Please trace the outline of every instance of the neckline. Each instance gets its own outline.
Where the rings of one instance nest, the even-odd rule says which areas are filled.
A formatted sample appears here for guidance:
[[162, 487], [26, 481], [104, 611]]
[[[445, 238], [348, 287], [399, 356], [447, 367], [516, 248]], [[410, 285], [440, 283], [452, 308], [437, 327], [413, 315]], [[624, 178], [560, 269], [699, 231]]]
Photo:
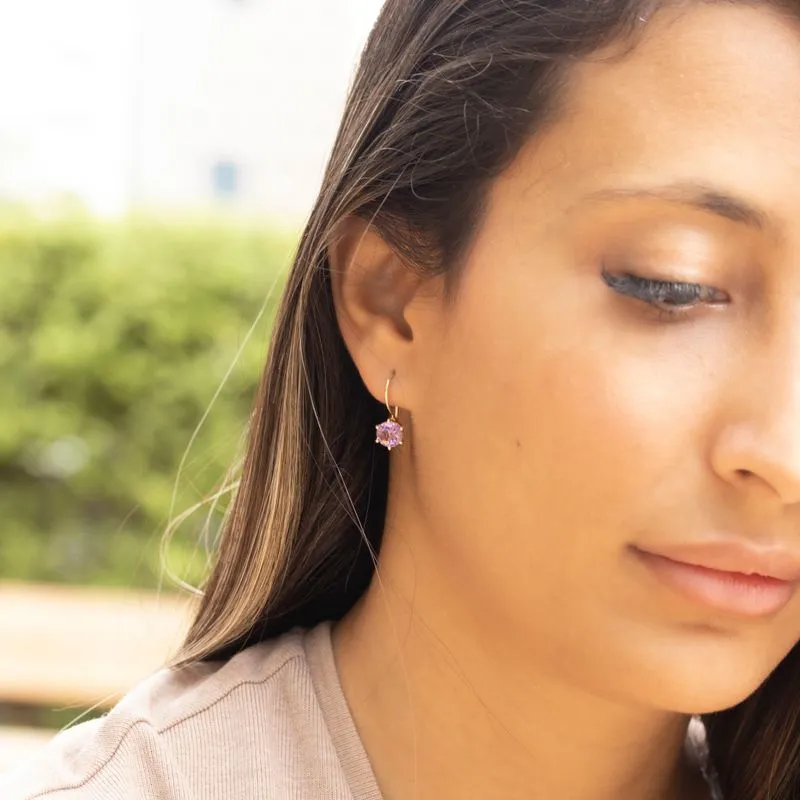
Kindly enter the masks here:
[[383, 800], [375, 775], [346, 700], [338, 675], [333, 649], [331, 633], [332, 623], [326, 621], [307, 631], [303, 638], [303, 646], [317, 698], [330, 736], [354, 800]]
[[[317, 698], [330, 736], [354, 800], [383, 800], [372, 766], [357, 729], [339, 679], [332, 642], [332, 622], [326, 621], [304, 632], [302, 643]], [[709, 787], [711, 800], [724, 800], [717, 775], [710, 758], [704, 725], [700, 716], [693, 716], [687, 729], [686, 746]]]

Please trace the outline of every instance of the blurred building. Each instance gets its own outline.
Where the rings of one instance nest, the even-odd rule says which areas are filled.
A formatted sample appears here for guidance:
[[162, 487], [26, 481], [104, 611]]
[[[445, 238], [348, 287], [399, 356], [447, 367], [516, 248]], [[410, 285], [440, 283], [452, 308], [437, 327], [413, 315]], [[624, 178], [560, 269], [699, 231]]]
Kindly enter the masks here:
[[358, 55], [383, 0], [54, 0], [26, 0], [23, 4], [6, 2], [0, 32], [0, 199], [39, 204], [73, 196], [99, 215], [112, 216], [141, 207], [164, 212], [230, 209], [236, 213], [296, 220], [305, 214], [316, 192]]

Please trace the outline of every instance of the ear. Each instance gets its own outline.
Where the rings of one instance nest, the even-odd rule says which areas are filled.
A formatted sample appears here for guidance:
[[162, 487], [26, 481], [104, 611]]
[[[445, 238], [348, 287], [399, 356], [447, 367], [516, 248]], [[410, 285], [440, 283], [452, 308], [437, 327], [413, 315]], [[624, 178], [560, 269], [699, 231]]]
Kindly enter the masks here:
[[334, 304], [339, 326], [349, 352], [369, 392], [383, 403], [386, 380], [395, 375], [390, 390], [390, 405], [410, 408], [409, 381], [415, 338], [408, 312], [423, 283], [423, 278], [405, 263], [376, 230], [361, 218], [350, 215], [339, 222], [328, 245], [328, 255]]

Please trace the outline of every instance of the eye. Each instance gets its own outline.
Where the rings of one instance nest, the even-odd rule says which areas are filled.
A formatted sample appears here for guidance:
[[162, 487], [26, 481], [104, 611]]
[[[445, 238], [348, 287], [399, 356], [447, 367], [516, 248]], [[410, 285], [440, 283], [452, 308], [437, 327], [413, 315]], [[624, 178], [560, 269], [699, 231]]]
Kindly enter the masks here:
[[646, 278], [627, 272], [615, 275], [603, 268], [602, 276], [608, 287], [619, 293], [646, 302], [668, 316], [673, 316], [684, 313], [699, 305], [715, 305], [727, 303], [729, 299], [727, 294], [713, 287], [702, 284], [676, 281], [665, 281]]

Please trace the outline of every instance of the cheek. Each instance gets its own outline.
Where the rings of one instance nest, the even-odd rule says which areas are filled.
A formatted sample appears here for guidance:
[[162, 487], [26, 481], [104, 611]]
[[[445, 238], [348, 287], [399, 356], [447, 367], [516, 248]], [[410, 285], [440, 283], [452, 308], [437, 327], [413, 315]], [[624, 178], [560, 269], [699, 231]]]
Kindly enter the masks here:
[[[429, 378], [435, 402], [421, 410], [418, 449], [421, 487], [436, 487], [436, 494], [426, 498], [427, 507], [438, 512], [437, 529], [457, 531], [453, 547], [470, 549], [472, 558], [507, 563], [510, 551], [523, 565], [558, 556], [562, 571], [587, 568], [601, 553], [614, 558], [648, 518], [660, 495], [668, 505], [686, 493], [687, 474], [697, 475], [703, 409], [708, 408], [709, 381], [686, 375], [696, 369], [680, 347], [664, 347], [655, 354], [630, 339], [600, 307], [587, 308], [586, 294], [565, 282], [548, 285], [546, 275], [532, 287], [527, 269], [518, 280], [510, 267], [501, 281], [483, 280], [465, 285], [439, 357]], [[502, 539], [492, 533], [502, 529]]]

